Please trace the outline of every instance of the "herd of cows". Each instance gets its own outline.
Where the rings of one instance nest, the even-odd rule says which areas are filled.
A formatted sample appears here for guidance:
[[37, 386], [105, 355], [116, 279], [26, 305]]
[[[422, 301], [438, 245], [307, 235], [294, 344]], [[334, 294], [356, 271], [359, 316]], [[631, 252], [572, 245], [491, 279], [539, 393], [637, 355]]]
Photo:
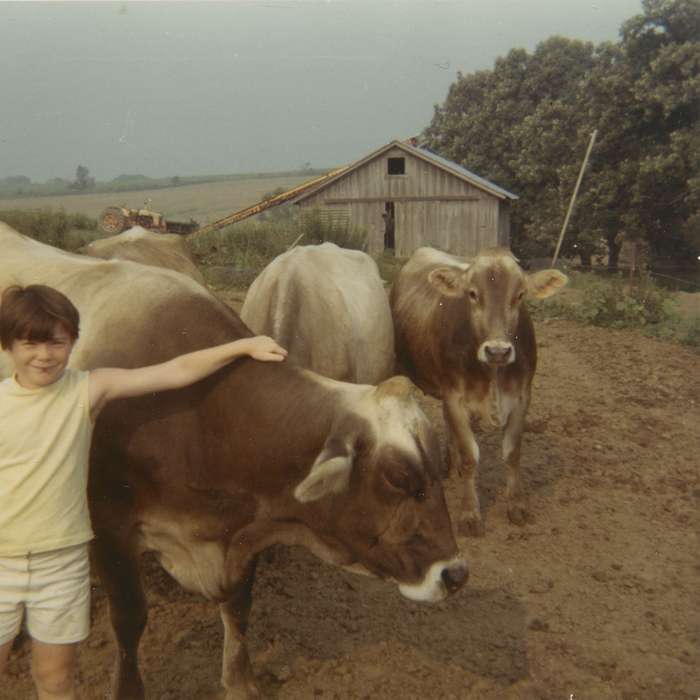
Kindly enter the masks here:
[[[0, 222], [0, 291], [10, 284], [44, 283], [62, 290], [81, 311], [81, 334], [70, 364], [79, 368], [142, 366], [254, 333], [271, 335], [291, 352], [286, 363], [259, 363], [246, 357], [190, 388], [111, 403], [100, 415], [93, 436], [89, 497], [95, 534], [94, 559], [108, 599], [118, 648], [115, 698], [125, 700], [145, 697], [136, 651], [148, 617], [139, 570], [140, 553], [151, 550], [177, 582], [219, 604], [225, 632], [222, 682], [228, 700], [259, 697], [245, 642], [257, 554], [274, 544], [299, 544], [331, 564], [395, 582], [405, 598], [435, 602], [458, 590], [467, 580], [469, 569], [459, 554], [442, 488], [442, 460], [436, 432], [419, 406], [416, 387], [443, 401], [451, 466], [463, 474], [464, 506], [455, 518], [468, 535], [483, 532], [476, 483], [479, 449], [472, 431], [472, 418], [502, 427], [509, 518], [519, 524], [528, 518], [519, 472], [520, 446], [536, 361], [535, 336], [524, 297], [547, 297], [567, 282], [556, 269], [525, 275], [508, 250], [489, 250], [468, 261], [423, 247], [404, 265], [388, 296], [374, 262], [367, 255], [328, 244], [295, 248], [272, 261], [249, 289], [240, 317], [207, 290], [179, 238], [133, 230], [75, 255], [35, 242]], [[0, 379], [13, 371], [0, 359]]]

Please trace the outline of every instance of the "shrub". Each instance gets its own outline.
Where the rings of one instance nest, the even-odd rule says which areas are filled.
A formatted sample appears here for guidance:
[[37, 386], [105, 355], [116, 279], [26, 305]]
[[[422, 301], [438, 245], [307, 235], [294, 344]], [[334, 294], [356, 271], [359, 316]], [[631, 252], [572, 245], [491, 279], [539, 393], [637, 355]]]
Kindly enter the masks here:
[[689, 321], [679, 334], [679, 339], [681, 343], [695, 347], [700, 349], [700, 317], [697, 316]]
[[63, 209], [55, 210], [45, 208], [33, 210], [0, 210], [0, 219], [21, 233], [41, 242], [61, 248], [67, 248], [67, 236], [72, 230], [85, 231], [94, 231], [97, 227], [97, 221], [81, 214], [67, 214]]
[[593, 273], [570, 273], [571, 285], [554, 298], [540, 302], [530, 302], [529, 306], [535, 318], [561, 317], [595, 325], [616, 328], [641, 327], [647, 334], [696, 347], [700, 346], [700, 318], [696, 316], [688, 318], [679, 314], [673, 294], [654, 283], [648, 274], [631, 282], [620, 276], [610, 277], [597, 275]]
[[647, 275], [633, 284], [624, 284], [621, 279], [606, 280], [602, 279], [593, 281], [585, 292], [579, 313], [582, 319], [596, 325], [618, 327], [641, 326], [659, 323], [670, 318], [669, 293], [656, 286]]
[[358, 230], [329, 221], [324, 220], [316, 210], [290, 221], [280, 220], [262, 220], [241, 222], [196, 238], [190, 242], [190, 247], [194, 255], [202, 262], [209, 265], [232, 265], [238, 269], [259, 272], [273, 259], [296, 244], [301, 245], [310, 245], [330, 241], [342, 247], [360, 249], [365, 248], [366, 236]]
[[363, 230], [352, 226], [340, 218], [334, 218], [327, 213], [323, 213], [318, 209], [304, 210], [298, 224], [299, 232], [304, 234], [303, 244], [308, 245], [330, 242], [334, 243], [341, 247], [359, 250], [365, 250], [367, 245], [367, 235]]
[[548, 316], [557, 315], [601, 326], [620, 327], [650, 326], [668, 321], [673, 317], [673, 305], [670, 293], [654, 284], [650, 277], [646, 275], [630, 283], [621, 277], [604, 277], [589, 273], [570, 273], [571, 284], [569, 289], [551, 300], [531, 303], [535, 315]]

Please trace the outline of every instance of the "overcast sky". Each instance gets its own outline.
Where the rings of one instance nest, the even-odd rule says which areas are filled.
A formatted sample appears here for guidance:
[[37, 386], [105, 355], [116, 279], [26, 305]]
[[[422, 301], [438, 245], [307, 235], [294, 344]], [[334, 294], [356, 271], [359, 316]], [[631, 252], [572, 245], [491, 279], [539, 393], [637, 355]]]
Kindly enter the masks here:
[[124, 173], [160, 176], [269, 171], [297, 168], [308, 162], [314, 167], [334, 166], [355, 160], [393, 139], [418, 134], [431, 120], [434, 104], [443, 101], [457, 73], [492, 67], [495, 58], [518, 46], [531, 50], [541, 41], [555, 34], [592, 41], [617, 40], [620, 23], [641, 11], [640, 0], [328, 0], [253, 0], [245, 2], [98, 2], [0, 2], [0, 177], [22, 174], [39, 181], [54, 177], [72, 178], [80, 162], [100, 181]]

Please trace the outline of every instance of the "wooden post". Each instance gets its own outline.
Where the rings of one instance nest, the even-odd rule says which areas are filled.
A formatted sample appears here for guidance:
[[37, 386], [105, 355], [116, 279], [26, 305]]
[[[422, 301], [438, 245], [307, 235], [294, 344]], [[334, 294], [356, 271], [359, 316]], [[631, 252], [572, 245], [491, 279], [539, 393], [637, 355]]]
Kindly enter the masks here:
[[565, 233], [575, 202], [585, 169], [592, 149], [597, 135], [597, 130], [593, 130], [589, 143], [578, 177], [560, 234], [554, 255], [550, 266], [554, 267], [558, 257]]

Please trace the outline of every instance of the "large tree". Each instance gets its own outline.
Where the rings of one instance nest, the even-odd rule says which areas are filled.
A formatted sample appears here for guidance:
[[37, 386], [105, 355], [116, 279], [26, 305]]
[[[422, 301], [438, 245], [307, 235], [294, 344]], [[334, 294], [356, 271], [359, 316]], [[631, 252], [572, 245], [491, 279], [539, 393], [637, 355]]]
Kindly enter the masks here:
[[655, 258], [670, 257], [681, 263], [700, 247], [698, 204], [700, 200], [698, 110], [700, 95], [700, 3], [696, 0], [644, 0], [643, 13], [623, 23], [620, 42], [597, 45], [554, 36], [539, 45], [532, 55], [520, 48], [497, 60], [492, 70], [457, 76], [443, 105], [436, 106], [434, 117], [425, 134], [429, 147], [521, 195], [513, 211], [512, 247], [525, 257], [552, 254], [591, 132], [598, 129], [598, 138], [570, 225], [563, 252], [578, 252], [585, 261], [605, 241], [612, 267], [616, 267], [621, 235], [649, 242]]

